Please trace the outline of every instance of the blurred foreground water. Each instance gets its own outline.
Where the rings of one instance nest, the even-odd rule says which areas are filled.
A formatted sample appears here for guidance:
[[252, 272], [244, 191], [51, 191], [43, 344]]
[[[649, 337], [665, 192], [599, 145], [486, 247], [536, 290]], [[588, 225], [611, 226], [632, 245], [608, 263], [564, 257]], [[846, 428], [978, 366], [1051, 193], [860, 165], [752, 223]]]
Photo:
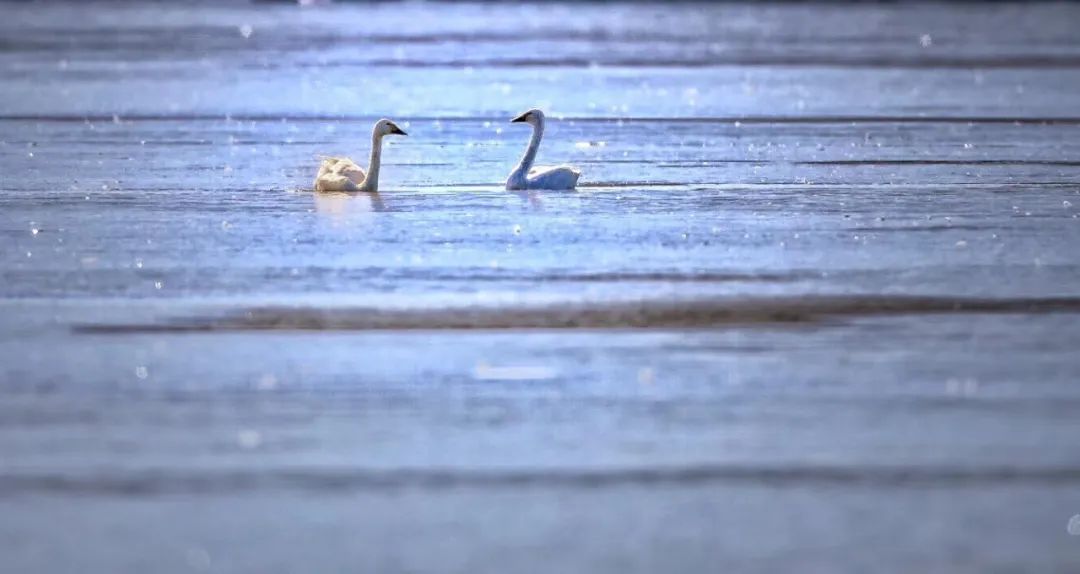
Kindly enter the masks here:
[[[98, 4], [5, 4], [0, 33], [0, 530], [5, 569], [14, 572], [332, 572], [336, 571], [573, 572], [739, 571], [902, 572], [1072, 571], [1080, 566], [1080, 541], [1065, 528], [1080, 508], [1080, 99], [1080, 8], [1073, 6], [815, 6], [391, 4], [341, 6]], [[308, 191], [319, 154], [367, 155], [371, 123], [383, 114], [399, 121], [411, 136], [387, 141], [381, 195], [315, 195]], [[530, 106], [544, 106], [551, 118], [540, 162], [576, 164], [584, 173], [579, 191], [514, 194], [501, 184], [527, 142], [528, 129], [505, 121]]]

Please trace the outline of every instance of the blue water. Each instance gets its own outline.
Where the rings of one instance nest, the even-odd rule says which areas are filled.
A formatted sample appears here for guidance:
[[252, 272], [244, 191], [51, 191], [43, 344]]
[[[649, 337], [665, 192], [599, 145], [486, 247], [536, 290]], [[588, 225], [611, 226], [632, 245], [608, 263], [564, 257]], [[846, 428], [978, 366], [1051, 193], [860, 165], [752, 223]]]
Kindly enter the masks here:
[[[6, 4], [0, 34], [0, 545], [14, 572], [564, 571], [569, 572], [741, 571], [898, 572], [1070, 571], [1080, 565], [1068, 520], [1078, 512], [1080, 245], [1080, 46], [1071, 5], [915, 6], [538, 5], [389, 3], [315, 6], [218, 4]], [[379, 195], [314, 194], [309, 189], [320, 154], [366, 158], [371, 123], [392, 116], [411, 135], [387, 140]], [[508, 119], [534, 105], [550, 113], [540, 162], [576, 164], [584, 174], [576, 192], [510, 193], [502, 184], [527, 142], [528, 130]]]

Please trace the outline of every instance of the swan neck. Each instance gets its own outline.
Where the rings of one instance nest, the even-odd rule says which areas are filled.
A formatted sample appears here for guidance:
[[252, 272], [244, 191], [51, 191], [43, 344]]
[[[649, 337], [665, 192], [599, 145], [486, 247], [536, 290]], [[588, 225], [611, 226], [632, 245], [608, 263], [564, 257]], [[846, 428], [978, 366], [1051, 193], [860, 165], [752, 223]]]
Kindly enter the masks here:
[[544, 123], [542, 119], [538, 123], [533, 126], [533, 132], [528, 146], [515, 171], [520, 174], [526, 174], [532, 166], [535, 160], [542, 137], [544, 133]]
[[362, 187], [363, 191], [374, 192], [378, 191], [379, 173], [381, 165], [382, 135], [377, 132], [373, 132], [372, 136], [371, 151], [369, 161], [367, 174]]

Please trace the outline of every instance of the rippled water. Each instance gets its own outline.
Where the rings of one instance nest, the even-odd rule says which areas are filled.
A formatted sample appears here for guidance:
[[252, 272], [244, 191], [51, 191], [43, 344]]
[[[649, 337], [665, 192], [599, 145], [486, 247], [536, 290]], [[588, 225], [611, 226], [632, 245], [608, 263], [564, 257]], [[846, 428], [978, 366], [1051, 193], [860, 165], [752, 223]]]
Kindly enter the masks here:
[[[909, 572], [1066, 571], [1080, 565], [1068, 519], [1080, 511], [1078, 345], [1080, 341], [1080, 51], [1074, 6], [817, 6], [397, 4], [332, 6], [15, 3], [5, 5], [0, 30], [0, 432], [0, 545], [13, 571], [516, 571], [639, 572], [704, 569]], [[366, 155], [371, 123], [385, 114], [411, 134], [388, 140], [379, 195], [312, 194], [309, 186], [320, 154]], [[510, 193], [501, 185], [529, 136], [508, 118], [534, 105], [551, 116], [540, 161], [579, 165], [583, 184], [577, 192]]]

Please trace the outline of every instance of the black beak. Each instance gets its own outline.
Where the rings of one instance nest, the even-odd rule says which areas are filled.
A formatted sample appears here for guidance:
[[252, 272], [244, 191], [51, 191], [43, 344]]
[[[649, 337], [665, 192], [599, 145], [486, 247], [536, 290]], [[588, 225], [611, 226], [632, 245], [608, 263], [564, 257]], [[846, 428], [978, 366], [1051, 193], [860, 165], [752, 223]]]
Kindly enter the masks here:
[[393, 134], [406, 136], [407, 134], [406, 132], [402, 130], [396, 125], [391, 125], [390, 128], [390, 133]]
[[509, 121], [512, 123], [517, 123], [526, 122], [529, 112], [525, 112]]

